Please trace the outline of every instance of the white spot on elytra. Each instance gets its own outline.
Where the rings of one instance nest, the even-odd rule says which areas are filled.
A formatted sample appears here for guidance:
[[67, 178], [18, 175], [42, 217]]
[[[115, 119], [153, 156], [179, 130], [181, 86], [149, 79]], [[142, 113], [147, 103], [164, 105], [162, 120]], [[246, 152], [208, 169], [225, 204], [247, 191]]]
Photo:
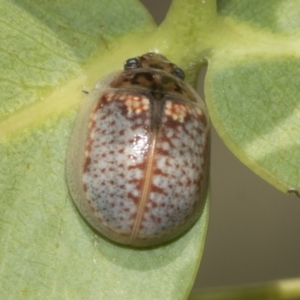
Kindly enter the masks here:
[[149, 101], [146, 97], [142, 96], [137, 96], [127, 95], [127, 96], [124, 100], [128, 110], [129, 115], [130, 114], [134, 112], [134, 113], [139, 114], [143, 111], [145, 111], [149, 109]]
[[168, 142], [162, 142], [161, 144], [161, 148], [166, 151], [168, 151], [170, 148], [170, 146]]
[[171, 116], [173, 119], [182, 123], [184, 122], [184, 118], [186, 117], [187, 113], [188, 110], [186, 106], [181, 104], [177, 104], [170, 101], [169, 100], [166, 104], [165, 109], [165, 113], [167, 116]]

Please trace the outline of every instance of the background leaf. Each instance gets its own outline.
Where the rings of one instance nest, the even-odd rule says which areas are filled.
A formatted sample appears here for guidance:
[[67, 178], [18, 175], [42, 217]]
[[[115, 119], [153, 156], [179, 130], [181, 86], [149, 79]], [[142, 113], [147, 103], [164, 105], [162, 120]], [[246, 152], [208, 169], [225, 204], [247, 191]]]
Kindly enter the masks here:
[[216, 46], [208, 59], [209, 65], [206, 83], [206, 98], [213, 122], [219, 134], [231, 150], [247, 165], [258, 174], [285, 193], [291, 188], [300, 189], [299, 172], [300, 149], [299, 144], [299, 129], [300, 125], [298, 100], [299, 96], [299, 47], [300, 43], [298, 18], [290, 18], [296, 14], [300, 15], [300, 3], [296, 1], [281, 1], [218, 1], [218, 8], [221, 15], [219, 29], [214, 32], [218, 37], [211, 38], [215, 41]]

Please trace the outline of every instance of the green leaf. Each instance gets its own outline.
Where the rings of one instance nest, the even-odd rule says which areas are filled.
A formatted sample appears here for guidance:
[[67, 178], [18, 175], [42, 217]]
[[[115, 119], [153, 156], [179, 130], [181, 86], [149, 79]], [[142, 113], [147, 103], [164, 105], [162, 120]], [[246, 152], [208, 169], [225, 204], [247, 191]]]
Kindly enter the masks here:
[[208, 201], [197, 224], [183, 236], [173, 242], [155, 248], [141, 249], [120, 246], [103, 239], [88, 226], [76, 210], [69, 195], [65, 178], [65, 162], [66, 148], [78, 105], [83, 98], [82, 89], [92, 89], [96, 81], [103, 75], [121, 68], [126, 58], [157, 49], [178, 58], [182, 48], [172, 51], [157, 46], [171, 31], [157, 32], [154, 39], [155, 26], [152, 19], [139, 2], [132, 0], [86, 0], [43, 1], [21, 0], [10, 1], [1, 0], [1, 46], [0, 63], [1, 67], [0, 88], [1, 93], [0, 110], [0, 165], [0, 199], [1, 203], [0, 226], [1, 250], [0, 299], [56, 299], [186, 299], [196, 275], [203, 249], [207, 226], [209, 205]]
[[287, 1], [233, 1], [218, 1], [219, 21], [211, 38], [214, 49], [207, 58], [209, 65], [207, 77], [205, 85], [207, 102], [212, 120], [219, 134], [231, 150], [247, 165], [254, 171], [283, 192], [287, 192], [292, 188], [300, 190], [299, 166], [300, 156], [299, 140], [300, 136], [299, 78], [300, 55], [299, 48], [300, 43], [299, 30], [300, 2], [291, 0]]

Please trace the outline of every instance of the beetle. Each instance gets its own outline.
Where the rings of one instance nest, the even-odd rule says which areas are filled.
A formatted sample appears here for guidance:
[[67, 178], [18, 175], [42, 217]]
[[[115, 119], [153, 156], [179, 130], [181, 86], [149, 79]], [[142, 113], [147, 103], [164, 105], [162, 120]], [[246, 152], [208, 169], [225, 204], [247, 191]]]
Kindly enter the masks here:
[[87, 222], [98, 232], [112, 241], [122, 244], [140, 247], [154, 246], [172, 240], [190, 228], [200, 217], [207, 192], [209, 170], [210, 127], [208, 113], [204, 102], [191, 86], [184, 82], [184, 71], [159, 54], [153, 52], [129, 59], [124, 63], [124, 70], [114, 72], [100, 79], [80, 106], [70, 139], [66, 159], [66, 175], [70, 193], [77, 208]]

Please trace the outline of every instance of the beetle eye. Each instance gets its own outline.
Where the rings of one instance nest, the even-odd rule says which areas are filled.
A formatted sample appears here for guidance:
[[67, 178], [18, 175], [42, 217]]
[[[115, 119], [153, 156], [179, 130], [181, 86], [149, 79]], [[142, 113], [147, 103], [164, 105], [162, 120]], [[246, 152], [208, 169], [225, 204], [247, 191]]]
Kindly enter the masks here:
[[173, 73], [175, 76], [183, 80], [185, 78], [185, 74], [183, 70], [177, 67], [175, 67]]
[[139, 60], [136, 58], [131, 58], [127, 60], [126, 60], [124, 64], [124, 70], [128, 70], [137, 68], [139, 63]]

